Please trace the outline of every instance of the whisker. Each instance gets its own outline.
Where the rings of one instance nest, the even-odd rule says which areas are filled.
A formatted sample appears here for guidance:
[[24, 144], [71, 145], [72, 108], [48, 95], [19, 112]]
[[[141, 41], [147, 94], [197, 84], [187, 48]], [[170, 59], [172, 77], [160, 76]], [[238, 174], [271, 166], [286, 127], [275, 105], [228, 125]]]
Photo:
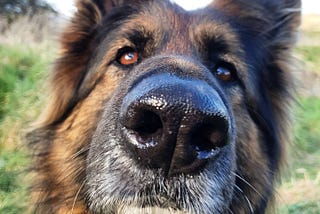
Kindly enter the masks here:
[[71, 214], [73, 214], [76, 202], [83, 187], [84, 187], [85, 181], [85, 179], [80, 186], [75, 196], [72, 207], [71, 212]]
[[229, 214], [234, 214], [234, 213], [229, 207], [228, 210]]
[[250, 214], [251, 212], [253, 214], [254, 212], [252, 205], [250, 201], [247, 196], [246, 196], [241, 188], [235, 184], [235, 188], [239, 191], [241, 191], [239, 192], [243, 194], [242, 195], [245, 199], [250, 210]]
[[247, 185], [258, 194], [261, 198], [265, 199], [265, 197], [252, 185], [245, 179], [236, 173], [234, 172], [232, 172], [233, 174]]
[[249, 207], [251, 213], [253, 214], [254, 213], [252, 205], [250, 201], [246, 195], [244, 193], [243, 195], [246, 200]]
[[83, 154], [87, 152], [88, 152], [89, 148], [87, 147], [83, 147], [85, 148], [82, 148], [73, 154], [73, 155], [68, 159], [73, 160], [77, 158]]

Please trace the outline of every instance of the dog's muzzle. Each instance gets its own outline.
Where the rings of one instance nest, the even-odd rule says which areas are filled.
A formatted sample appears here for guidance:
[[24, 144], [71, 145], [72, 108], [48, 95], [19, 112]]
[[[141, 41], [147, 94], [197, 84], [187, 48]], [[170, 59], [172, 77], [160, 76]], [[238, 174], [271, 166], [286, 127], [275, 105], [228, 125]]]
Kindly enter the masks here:
[[204, 81], [193, 78], [182, 78], [176, 75], [167, 73], [153, 75], [143, 79], [134, 86], [130, 90], [123, 100], [120, 111], [120, 123], [124, 139], [127, 141], [129, 150], [140, 164], [150, 169], [161, 169], [167, 177], [171, 177], [182, 173], [189, 174], [200, 172], [209, 160], [213, 160], [218, 157], [222, 148], [228, 144], [230, 133], [230, 121], [227, 109], [217, 90]]

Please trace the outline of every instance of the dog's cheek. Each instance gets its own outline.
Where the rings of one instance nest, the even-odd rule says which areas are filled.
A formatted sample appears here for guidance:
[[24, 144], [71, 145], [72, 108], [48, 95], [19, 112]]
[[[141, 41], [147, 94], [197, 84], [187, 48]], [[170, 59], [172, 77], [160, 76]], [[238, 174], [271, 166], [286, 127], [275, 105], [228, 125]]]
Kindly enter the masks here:
[[[86, 98], [78, 103], [66, 119], [56, 128], [54, 140], [50, 143], [50, 149], [47, 155], [38, 160], [40, 164], [44, 164], [43, 176], [38, 178], [40, 183], [44, 184], [49, 183], [54, 186], [54, 190], [48, 189], [52, 186], [47, 186], [41, 191], [39, 191], [35, 197], [41, 201], [45, 198], [62, 198], [66, 200], [63, 206], [56, 206], [59, 211], [63, 212], [63, 210], [84, 210], [84, 204], [81, 197], [78, 197], [76, 201], [73, 200], [77, 197], [74, 195], [81, 187], [85, 180], [84, 176], [87, 163], [86, 160], [87, 149], [91, 141], [92, 136], [102, 111], [103, 105], [109, 98], [120, 80], [118, 77], [110, 74], [105, 74], [100, 81]], [[74, 208], [67, 206], [74, 204]]]
[[234, 107], [234, 111], [236, 123], [237, 131], [236, 143], [237, 169], [236, 173], [237, 181], [236, 185], [244, 192], [242, 194], [249, 198], [250, 198], [250, 203], [254, 206], [260, 203], [261, 197], [264, 197], [268, 188], [271, 186], [270, 179], [267, 154], [263, 150], [265, 146], [263, 143], [268, 143], [263, 140], [263, 135], [257, 126], [252, 120], [244, 104], [239, 104]]
[[[109, 74], [105, 74], [99, 82], [86, 98], [78, 103], [69, 116], [59, 127], [57, 130], [57, 135], [65, 138], [66, 142], [70, 142], [72, 145], [69, 145], [76, 150], [78, 148], [85, 148], [89, 145], [84, 145], [84, 141], [88, 144], [90, 143], [92, 136], [100, 117], [103, 110], [103, 104], [109, 100], [114, 90], [117, 86], [118, 82], [120, 81], [118, 77]], [[59, 150], [63, 150], [64, 145], [58, 145], [54, 143], [57, 147], [60, 147]], [[74, 152], [65, 149], [64, 154], [70, 152], [69, 156]], [[62, 141], [59, 137], [56, 141]], [[65, 159], [69, 159], [66, 156]]]

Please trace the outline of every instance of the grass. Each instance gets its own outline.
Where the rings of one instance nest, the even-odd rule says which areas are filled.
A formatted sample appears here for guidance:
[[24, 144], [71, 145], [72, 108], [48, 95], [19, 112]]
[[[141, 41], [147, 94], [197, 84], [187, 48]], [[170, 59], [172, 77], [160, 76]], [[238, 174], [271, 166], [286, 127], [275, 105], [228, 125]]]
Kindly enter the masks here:
[[45, 72], [49, 69], [51, 61], [54, 57], [56, 50], [53, 36], [57, 28], [51, 25], [49, 21], [51, 15], [42, 14], [31, 17], [23, 17], [9, 27], [3, 28], [0, 22], [0, 29], [2, 33], [0, 35], [0, 213], [6, 213], [10, 214], [25, 213], [28, 202], [28, 177], [26, 171], [30, 164], [30, 159], [27, 155], [26, 149], [22, 139], [26, 129], [31, 122], [35, 120], [41, 111], [42, 104], [46, 96], [44, 92], [43, 79], [45, 79]]
[[[297, 115], [294, 123], [296, 124], [294, 128], [296, 150], [305, 152], [309, 154], [319, 154], [319, 161], [320, 159], [320, 100], [312, 97], [308, 98], [304, 98], [299, 101], [300, 105], [297, 106], [295, 111]], [[318, 163], [320, 167], [320, 160]]]
[[277, 211], [281, 214], [313, 214], [320, 213], [320, 98], [319, 83], [320, 77], [320, 25], [319, 27], [320, 16], [312, 15], [305, 15], [302, 20], [302, 32], [298, 41], [298, 44], [295, 50], [302, 63], [302, 68], [300, 72], [297, 76], [303, 88], [300, 92], [305, 95], [311, 95], [311, 97], [301, 97], [298, 102], [294, 110], [295, 119], [293, 132], [294, 136], [294, 141], [288, 152], [288, 170], [284, 177], [283, 182], [278, 189], [278, 203], [279, 207]]
[[28, 187], [27, 182], [24, 178], [25, 171], [28, 165], [29, 161], [23, 151], [16, 150], [2, 149], [0, 152], [0, 213], [6, 213], [10, 214], [25, 213], [23, 212], [28, 205], [27, 189]]
[[320, 20], [320, 16], [318, 15], [305, 15], [302, 19], [301, 32], [299, 36], [298, 41], [297, 47], [295, 50], [298, 56], [304, 64], [304, 69], [307, 69], [310, 73], [310, 71], [320, 73], [320, 25], [319, 27]]
[[315, 202], [311, 202], [303, 201], [305, 202], [300, 202], [292, 205], [288, 207], [281, 208], [279, 211], [279, 213], [284, 214], [318, 214], [320, 209], [320, 207], [319, 203]]
[[20, 135], [23, 128], [28, 123], [33, 120], [40, 111], [40, 104], [45, 94], [40, 93], [36, 93], [36, 90], [42, 90], [40, 84], [43, 81], [38, 81], [44, 78], [44, 72], [47, 68], [49, 64], [50, 58], [48, 55], [41, 55], [35, 50], [27, 48], [19, 48], [16, 46], [6, 45], [0, 44], [0, 104], [0, 141], [1, 145], [6, 145], [6, 147], [15, 147], [20, 140], [17, 139]]
[[[306, 67], [308, 67], [311, 71], [320, 73], [320, 46], [298, 46], [295, 50], [298, 55], [302, 60]], [[320, 35], [319, 33], [319, 37], [320, 39]]]
[[0, 44], [0, 55], [1, 59], [0, 66], [0, 101], [2, 105], [0, 107], [0, 120], [6, 115], [14, 116], [13, 113], [15, 113], [12, 108], [17, 106], [17, 102], [20, 97], [15, 96], [27, 91], [32, 88], [41, 74], [40, 70], [43, 68], [43, 62], [39, 60], [39, 56], [32, 51], [28, 50], [20, 50], [16, 48], [8, 47]]
[[280, 206], [279, 213], [306, 213], [315, 214], [320, 212], [320, 98], [310, 97], [308, 98], [301, 98], [298, 103], [295, 109], [294, 134], [294, 142], [289, 151], [288, 160], [289, 165], [287, 174], [284, 177], [282, 185], [278, 189], [279, 193], [278, 202]]
[[0, 136], [0, 213], [8, 213], [10, 214], [23, 213], [27, 205], [27, 195], [28, 181], [24, 178], [26, 174], [26, 170], [30, 161], [26, 154], [26, 151], [21, 139], [25, 129], [29, 123], [37, 117], [41, 109], [40, 108], [44, 95], [36, 92], [42, 88], [39, 80], [44, 79], [44, 72], [47, 68], [49, 64], [49, 56], [43, 55], [39, 55], [38, 51], [28, 48], [23, 48], [15, 46], [0, 44]]

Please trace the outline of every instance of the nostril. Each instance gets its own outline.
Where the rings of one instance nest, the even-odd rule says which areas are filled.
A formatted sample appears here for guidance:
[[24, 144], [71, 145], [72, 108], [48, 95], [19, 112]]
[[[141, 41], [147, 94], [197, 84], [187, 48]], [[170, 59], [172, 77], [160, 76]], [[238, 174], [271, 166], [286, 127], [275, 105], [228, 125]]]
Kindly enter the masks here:
[[142, 136], [146, 136], [151, 135], [155, 133], [159, 130], [163, 128], [163, 125], [161, 120], [159, 116], [155, 113], [151, 111], [147, 110], [142, 110], [137, 114], [138, 118], [136, 118], [137, 122], [133, 128], [132, 126], [132, 129]]
[[207, 123], [202, 123], [198, 125], [197, 126], [192, 133], [191, 138], [191, 142], [195, 149], [198, 154], [198, 158], [201, 159], [205, 159], [209, 158], [217, 153], [221, 147], [225, 146], [228, 142], [228, 125], [226, 120], [221, 118], [219, 118]]
[[136, 142], [134, 143], [138, 145], [137, 146], [142, 148], [156, 145], [159, 140], [161, 139], [163, 127], [163, 124], [158, 114], [149, 110], [139, 109], [134, 112], [131, 118], [127, 118], [127, 121], [124, 122], [124, 125], [128, 132], [130, 138]]

